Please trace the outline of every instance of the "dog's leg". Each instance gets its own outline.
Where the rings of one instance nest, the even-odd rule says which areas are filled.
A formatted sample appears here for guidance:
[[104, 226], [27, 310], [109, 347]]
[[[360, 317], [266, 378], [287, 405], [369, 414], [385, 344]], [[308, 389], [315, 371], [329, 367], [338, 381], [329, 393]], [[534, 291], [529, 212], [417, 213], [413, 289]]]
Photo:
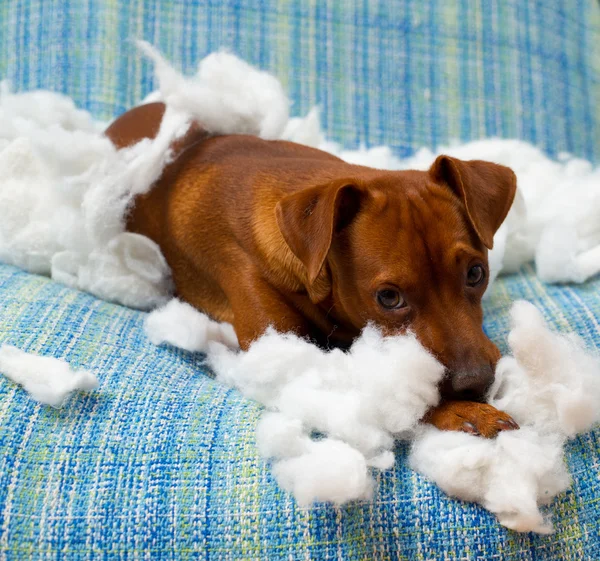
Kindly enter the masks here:
[[441, 430], [460, 431], [493, 439], [502, 430], [514, 430], [519, 428], [518, 424], [507, 414], [488, 404], [468, 401], [443, 401], [440, 405], [428, 412], [424, 418], [425, 422], [433, 425]]
[[285, 300], [284, 296], [265, 281], [259, 277], [247, 276], [235, 283], [224, 288], [233, 313], [233, 325], [242, 349], [246, 350], [252, 342], [261, 336], [269, 326], [282, 333], [291, 332], [301, 337], [306, 336], [313, 337], [315, 328], [298, 310]]

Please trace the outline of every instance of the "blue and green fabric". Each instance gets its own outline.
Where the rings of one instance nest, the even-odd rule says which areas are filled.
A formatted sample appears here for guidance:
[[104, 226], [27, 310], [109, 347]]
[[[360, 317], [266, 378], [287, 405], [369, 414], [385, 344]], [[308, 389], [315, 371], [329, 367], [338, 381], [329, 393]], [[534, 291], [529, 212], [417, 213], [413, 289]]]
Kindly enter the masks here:
[[[96, 371], [101, 384], [97, 391], [73, 397], [61, 411], [39, 405], [16, 386], [0, 378], [0, 560], [56, 559], [359, 560], [415, 559], [600, 560], [600, 430], [593, 431], [570, 442], [566, 455], [575, 483], [550, 506], [557, 532], [549, 536], [514, 533], [499, 526], [493, 516], [478, 506], [449, 499], [434, 486], [406, 467], [406, 447], [399, 444], [395, 468], [378, 476], [374, 501], [338, 507], [322, 504], [302, 509], [278, 487], [255, 449], [254, 432], [261, 408], [235, 391], [215, 382], [201, 355], [151, 345], [143, 335], [143, 313], [120, 307], [8, 266], [0, 264], [0, 341], [37, 354], [64, 358], [75, 367]], [[402, 157], [422, 147], [491, 136], [526, 139], [552, 155], [566, 151], [600, 164], [600, 6], [596, 0], [510, 0], [504, 1], [468, 0], [196, 0], [192, 1], [6, 0], [0, 3], [0, 78], [8, 78], [16, 91], [44, 88], [66, 93], [100, 119], [112, 119], [154, 88], [150, 65], [136, 54], [130, 38], [141, 37], [155, 44], [185, 71], [191, 73], [202, 56], [223, 46], [280, 77], [290, 95], [296, 115], [319, 103], [327, 135], [348, 146], [388, 144]], [[581, 286], [543, 286], [528, 265], [518, 274], [499, 280], [486, 307], [486, 331], [505, 351], [509, 303], [521, 297], [535, 303], [557, 330], [578, 332], [592, 348], [600, 346], [600, 279]]]

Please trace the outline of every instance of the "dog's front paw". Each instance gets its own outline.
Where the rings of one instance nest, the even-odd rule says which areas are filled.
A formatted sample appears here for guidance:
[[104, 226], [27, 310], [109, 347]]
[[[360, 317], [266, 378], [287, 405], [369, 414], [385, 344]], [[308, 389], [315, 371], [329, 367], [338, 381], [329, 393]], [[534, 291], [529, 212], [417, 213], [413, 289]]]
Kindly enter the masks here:
[[488, 404], [466, 401], [445, 401], [427, 413], [423, 420], [441, 430], [460, 431], [487, 438], [495, 438], [500, 431], [519, 429], [518, 424], [507, 414]]

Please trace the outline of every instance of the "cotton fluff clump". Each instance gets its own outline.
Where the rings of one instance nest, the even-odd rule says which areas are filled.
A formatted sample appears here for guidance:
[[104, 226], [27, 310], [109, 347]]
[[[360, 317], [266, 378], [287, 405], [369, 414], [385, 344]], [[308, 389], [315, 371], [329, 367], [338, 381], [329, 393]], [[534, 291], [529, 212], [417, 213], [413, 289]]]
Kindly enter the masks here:
[[14, 137], [24, 135], [30, 130], [34, 131], [36, 125], [44, 129], [54, 126], [64, 130], [73, 131], [85, 131], [92, 132], [101, 130], [102, 124], [94, 121], [87, 111], [77, 109], [72, 99], [62, 94], [43, 90], [39, 90], [17, 94], [12, 94], [8, 81], [1, 81], [0, 86], [0, 137]]
[[284, 92], [280, 82], [271, 74], [258, 70], [231, 54], [224, 52], [212, 53], [200, 62], [197, 75], [191, 78], [185, 77], [178, 72], [146, 41], [137, 41], [138, 47], [155, 63], [155, 70], [159, 83], [159, 93], [151, 96], [152, 101], [164, 101], [167, 106], [185, 112], [199, 121], [208, 132], [222, 134], [252, 134], [267, 139], [276, 139], [280, 137], [288, 121], [290, 103]]
[[0, 373], [4, 374], [7, 378], [20, 385], [37, 401], [57, 408], [61, 407], [72, 392], [80, 390], [90, 391], [98, 387], [98, 381], [95, 375], [85, 370], [73, 371], [67, 363], [63, 360], [31, 354], [9, 345], [5, 344], [0, 347]]
[[427, 476], [449, 495], [479, 503], [497, 516], [500, 523], [516, 531], [552, 532], [552, 525], [539, 511], [539, 505], [547, 504], [558, 494], [567, 489], [571, 481], [563, 459], [563, 447], [567, 439], [586, 431], [600, 421], [600, 357], [586, 350], [575, 336], [552, 333], [545, 324], [540, 312], [529, 302], [515, 302], [511, 311], [512, 327], [508, 340], [513, 356], [501, 359], [496, 372], [496, 380], [490, 392], [489, 403], [511, 415], [521, 426], [520, 430], [500, 433], [495, 440], [487, 440], [461, 433], [450, 433], [424, 426], [417, 431], [409, 459], [411, 467]]
[[[63, 129], [59, 135], [53, 128], [39, 131], [39, 137], [20, 136], [10, 140], [0, 154], [0, 205], [4, 215], [0, 225], [0, 259], [35, 273], [48, 275], [70, 286], [90, 292], [102, 298], [141, 308], [151, 308], [166, 301], [170, 290], [170, 271], [157, 245], [147, 238], [124, 232], [124, 216], [132, 196], [150, 186], [160, 173], [168, 157], [167, 149], [172, 139], [166, 139], [165, 150], [158, 156], [145, 146], [137, 145], [130, 149], [117, 152], [107, 139], [91, 133], [82, 136]], [[70, 142], [49, 146], [50, 137], [68, 139], [71, 134]], [[60, 146], [63, 151], [60, 161], [54, 156]], [[71, 146], [79, 141], [82, 147], [71, 152]], [[80, 159], [88, 140], [86, 158]], [[89, 166], [82, 171], [82, 162], [89, 161]], [[147, 179], [145, 186], [139, 183]]]
[[540, 312], [531, 303], [520, 301], [513, 305], [511, 312], [512, 328], [507, 340], [514, 356], [503, 358], [497, 366], [496, 380], [491, 390], [491, 404], [514, 416], [517, 421], [524, 419], [536, 429], [552, 432], [570, 438], [589, 429], [594, 424], [600, 422], [600, 355], [586, 351], [583, 342], [574, 334], [563, 335], [554, 333], [547, 328]]
[[201, 62], [198, 74], [190, 78], [181, 77], [149, 44], [139, 41], [139, 47], [155, 61], [161, 91], [168, 104], [156, 139], [145, 139], [130, 147], [117, 151], [101, 131], [103, 125], [93, 121], [88, 113], [80, 110], [67, 97], [49, 92], [11, 94], [6, 82], [0, 88], [0, 205], [3, 215], [0, 221], [0, 260], [36, 273], [45, 274], [72, 287], [87, 291], [103, 299], [142, 309], [151, 309], [166, 303], [172, 290], [170, 271], [157, 245], [147, 238], [125, 232], [125, 216], [135, 197], [148, 191], [174, 156], [171, 149], [173, 142], [188, 131], [192, 119], [196, 119], [213, 134], [234, 133], [258, 134], [267, 138], [277, 138], [287, 122], [289, 102], [275, 78], [226, 53], [213, 54]]
[[335, 504], [342, 504], [350, 500], [364, 500], [371, 499], [374, 483], [368, 470], [364, 455], [347, 443], [334, 439], [327, 439], [322, 441], [311, 441], [304, 452], [298, 456], [284, 458], [274, 463], [273, 474], [283, 489], [293, 494], [300, 505], [308, 506], [316, 502], [331, 502]]
[[232, 349], [239, 349], [237, 337], [231, 324], [225, 323], [220, 323], [210, 319], [207, 315], [200, 313], [190, 305], [177, 299], [172, 299], [169, 303], [153, 312], [147, 316], [144, 327], [148, 337], [153, 344], [158, 345], [165, 343], [172, 345], [190, 352], [202, 352], [207, 350], [209, 341], [220, 343]]
[[417, 432], [413, 442], [409, 459], [409, 466], [430, 479], [450, 496], [473, 502], [477, 502], [496, 515], [500, 524], [518, 532], [552, 533], [552, 524], [540, 513], [539, 506], [550, 503], [554, 497], [568, 488], [571, 480], [563, 460], [563, 439], [556, 435], [541, 434], [528, 426], [516, 431], [501, 432], [494, 440], [483, 439], [465, 433], [440, 431], [430, 426], [424, 426]]
[[[265, 405], [271, 412], [261, 419], [257, 432], [257, 442], [262, 454], [274, 461], [273, 471], [280, 484], [304, 504], [319, 501], [345, 502], [370, 496], [373, 484], [369, 468], [388, 469], [394, 462], [392, 450], [395, 438], [413, 429], [429, 408], [437, 404], [439, 399], [438, 385], [445, 370], [418, 342], [414, 336], [383, 337], [374, 327], [367, 327], [346, 354], [340, 350], [325, 351], [293, 334], [280, 334], [271, 329], [251, 345], [247, 352], [236, 352], [237, 342], [231, 339], [228, 325], [219, 330], [214, 322], [190, 306], [174, 300], [166, 306], [149, 314], [145, 324], [146, 333], [153, 342], [165, 342], [183, 349], [207, 352], [208, 360], [219, 381], [239, 389], [244, 395]], [[316, 431], [326, 436], [315, 442], [311, 436]]]
[[338, 349], [323, 351], [311, 343], [292, 334], [283, 335], [271, 330], [252, 344], [246, 353], [236, 353], [221, 345], [209, 344], [208, 359], [219, 380], [238, 388], [245, 395], [292, 419], [300, 419], [307, 434], [317, 430], [332, 438], [342, 440], [362, 453], [368, 462], [393, 447], [394, 436], [410, 430], [439, 399], [438, 385], [445, 370], [418, 342], [414, 336], [383, 337], [374, 327], [366, 327], [347, 353]]
[[[257, 444], [262, 457], [274, 459], [273, 473], [281, 487], [294, 495], [300, 505], [308, 506], [315, 502], [330, 502], [342, 504], [350, 500], [371, 499], [374, 486], [368, 467], [373, 464], [367, 462], [365, 455], [344, 441], [332, 438], [313, 440], [307, 433], [300, 418], [292, 418], [280, 413], [268, 412], [263, 415], [257, 429]], [[393, 455], [390, 451], [389, 464], [381, 469], [386, 469], [393, 465]]]

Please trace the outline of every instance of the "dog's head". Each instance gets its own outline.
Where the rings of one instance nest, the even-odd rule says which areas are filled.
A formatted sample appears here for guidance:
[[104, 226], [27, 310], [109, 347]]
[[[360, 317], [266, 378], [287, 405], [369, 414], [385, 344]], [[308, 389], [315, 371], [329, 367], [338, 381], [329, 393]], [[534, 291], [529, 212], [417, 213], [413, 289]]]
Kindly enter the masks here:
[[487, 285], [489, 273], [487, 251], [492, 248], [494, 235], [508, 213], [516, 191], [516, 177], [509, 168], [484, 161], [464, 161], [441, 155], [427, 172], [414, 171], [380, 172], [358, 167], [355, 176], [335, 179], [324, 185], [314, 186], [285, 197], [277, 206], [277, 222], [286, 243], [305, 268], [307, 290], [312, 300], [326, 306], [333, 318], [345, 325], [360, 329], [370, 322], [376, 323], [387, 335], [412, 330], [421, 342], [446, 366], [448, 373], [442, 389], [442, 394], [478, 400], [483, 396], [493, 379], [495, 365], [500, 356], [498, 349], [483, 333], [481, 300]]

